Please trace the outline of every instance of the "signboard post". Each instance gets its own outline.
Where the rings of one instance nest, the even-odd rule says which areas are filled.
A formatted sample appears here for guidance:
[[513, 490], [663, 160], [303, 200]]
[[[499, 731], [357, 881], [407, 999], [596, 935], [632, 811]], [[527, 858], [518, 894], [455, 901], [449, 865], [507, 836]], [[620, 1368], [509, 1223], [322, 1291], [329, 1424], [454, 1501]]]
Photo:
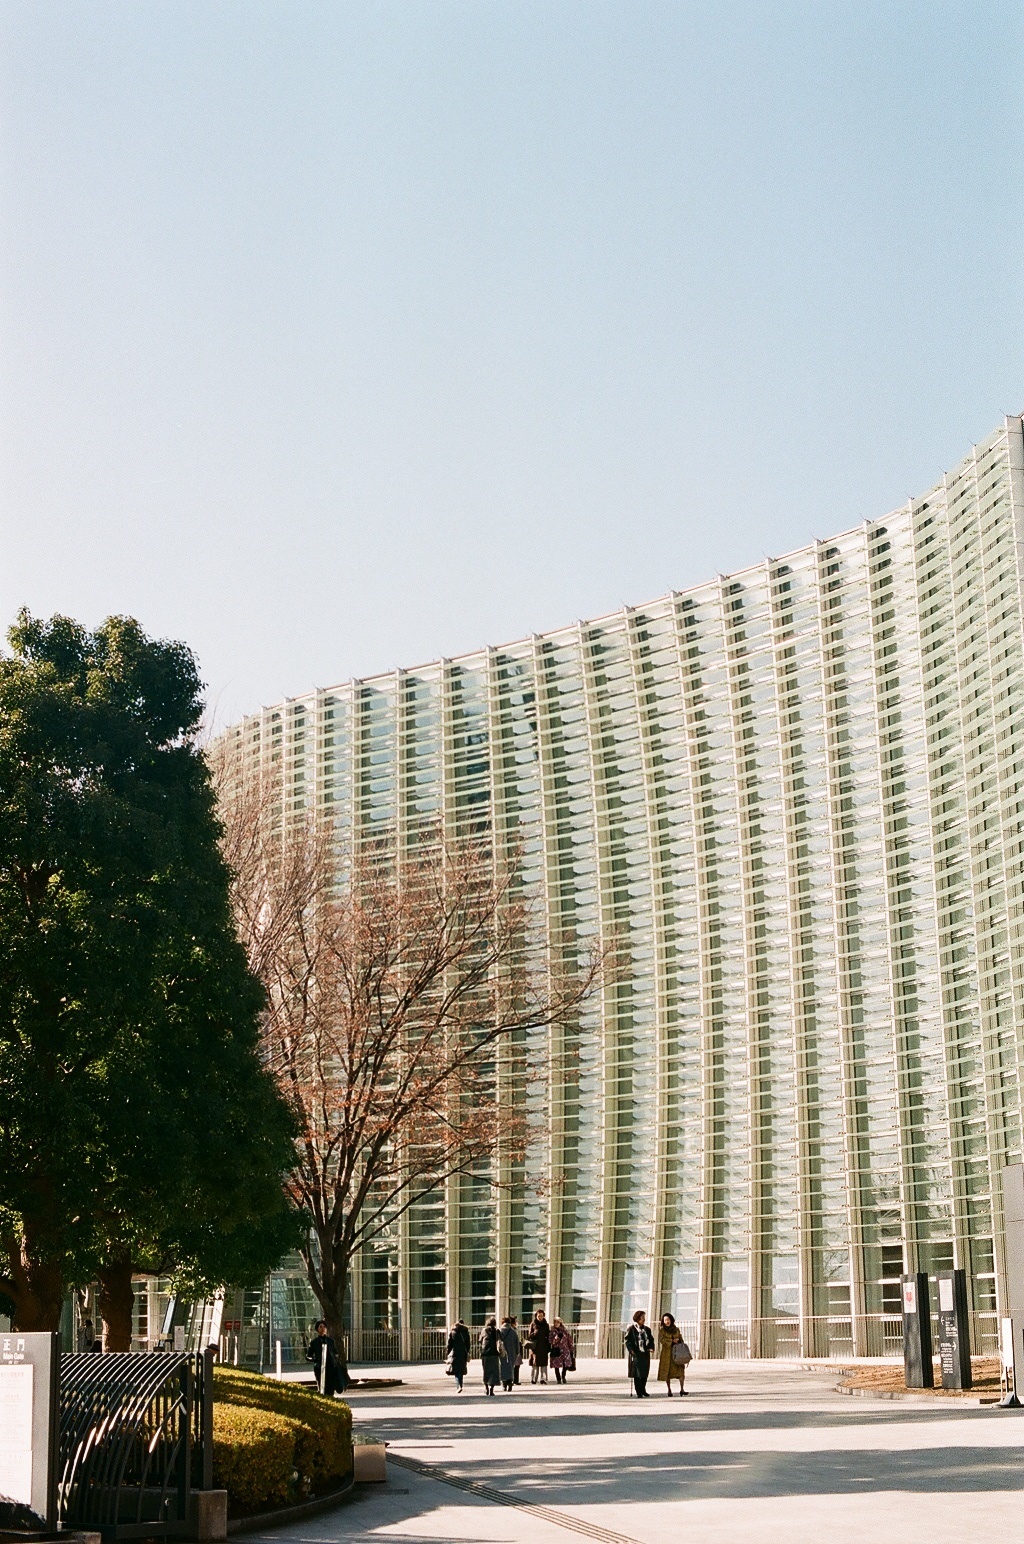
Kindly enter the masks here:
[[1002, 1403], [1012, 1409], [1020, 1405], [1020, 1391], [1024, 1389], [1024, 1165], [1012, 1164], [1004, 1167], [1002, 1174], [1005, 1256], [1005, 1295], [1003, 1328], [1004, 1360], [1008, 1373], [1008, 1392]]
[[902, 1280], [905, 1382], [907, 1388], [931, 1388], [934, 1382], [932, 1359], [929, 1288], [927, 1273], [920, 1272], [903, 1275]]
[[56, 1488], [57, 1470], [59, 1350], [57, 1334], [6, 1332], [0, 1336], [0, 1528], [5, 1531], [54, 1532], [57, 1524]]
[[1014, 1323], [1012, 1317], [1007, 1316], [1000, 1319], [1000, 1343], [1001, 1385], [1003, 1396], [1000, 1401], [1001, 1408], [1021, 1408], [1020, 1402], [1017, 1398], [1014, 1385]]
[[954, 1389], [971, 1389], [972, 1377], [966, 1274], [962, 1269], [937, 1272], [939, 1353], [943, 1388]]

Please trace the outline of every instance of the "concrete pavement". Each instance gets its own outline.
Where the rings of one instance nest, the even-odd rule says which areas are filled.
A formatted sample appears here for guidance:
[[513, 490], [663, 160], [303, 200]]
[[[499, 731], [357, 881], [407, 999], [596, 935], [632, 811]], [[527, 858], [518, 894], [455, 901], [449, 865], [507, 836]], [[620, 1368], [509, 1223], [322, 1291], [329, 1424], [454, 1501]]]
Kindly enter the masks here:
[[588, 1362], [566, 1388], [529, 1386], [488, 1400], [472, 1373], [460, 1398], [440, 1368], [402, 1368], [403, 1389], [351, 1396], [357, 1431], [389, 1442], [389, 1479], [333, 1513], [262, 1538], [295, 1544], [371, 1541], [562, 1544], [575, 1535], [624, 1544], [731, 1544], [925, 1544], [956, 1544], [983, 1536], [988, 1544], [1019, 1538], [1024, 1514], [1024, 1412], [848, 1399], [835, 1393], [836, 1368], [785, 1363], [699, 1362], [689, 1370], [689, 1398], [668, 1400], [657, 1384], [647, 1402], [629, 1400], [621, 1363]]

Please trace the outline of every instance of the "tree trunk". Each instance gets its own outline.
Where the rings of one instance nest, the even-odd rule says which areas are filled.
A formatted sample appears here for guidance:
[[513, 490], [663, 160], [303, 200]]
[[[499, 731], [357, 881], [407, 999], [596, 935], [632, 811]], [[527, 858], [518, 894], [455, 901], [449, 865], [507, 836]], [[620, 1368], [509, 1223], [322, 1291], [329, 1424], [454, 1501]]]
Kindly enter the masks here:
[[340, 1353], [346, 1333], [346, 1328], [344, 1320], [344, 1310], [347, 1287], [347, 1281], [343, 1281], [339, 1289], [325, 1302], [323, 1311], [327, 1322], [328, 1333], [335, 1338]]
[[349, 1264], [347, 1260], [340, 1266], [333, 1262], [330, 1246], [333, 1241], [329, 1233], [320, 1243], [319, 1270], [309, 1247], [301, 1251], [310, 1285], [319, 1303], [328, 1334], [334, 1338], [342, 1364], [347, 1368], [347, 1356], [345, 1352], [345, 1333], [344, 1313], [349, 1281]]
[[64, 1299], [64, 1284], [60, 1265], [52, 1261], [39, 1261], [32, 1258], [28, 1240], [9, 1235], [4, 1238], [0, 1261], [0, 1274], [3, 1278], [3, 1290], [14, 1306], [13, 1328], [24, 1332], [59, 1332]]
[[103, 1325], [103, 1352], [127, 1352], [131, 1350], [134, 1292], [132, 1284], [132, 1260], [128, 1251], [119, 1251], [108, 1260], [99, 1274], [99, 1287], [98, 1306]]

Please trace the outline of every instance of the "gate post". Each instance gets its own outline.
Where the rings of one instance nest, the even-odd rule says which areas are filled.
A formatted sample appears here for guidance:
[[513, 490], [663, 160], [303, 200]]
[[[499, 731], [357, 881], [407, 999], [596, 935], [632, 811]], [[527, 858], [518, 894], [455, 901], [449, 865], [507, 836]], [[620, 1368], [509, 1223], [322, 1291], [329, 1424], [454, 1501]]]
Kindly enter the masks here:
[[213, 1347], [209, 1347], [202, 1352], [202, 1373], [200, 1418], [199, 1427], [201, 1447], [201, 1477], [200, 1488], [205, 1491], [213, 1490], [213, 1436], [215, 1351]]
[[183, 1359], [180, 1369], [180, 1375], [184, 1405], [184, 1439], [183, 1460], [179, 1472], [178, 1488], [179, 1494], [179, 1517], [185, 1519], [189, 1518], [190, 1499], [192, 1486], [191, 1475], [191, 1462], [194, 1419], [194, 1404], [197, 1391], [193, 1356], [188, 1356]]

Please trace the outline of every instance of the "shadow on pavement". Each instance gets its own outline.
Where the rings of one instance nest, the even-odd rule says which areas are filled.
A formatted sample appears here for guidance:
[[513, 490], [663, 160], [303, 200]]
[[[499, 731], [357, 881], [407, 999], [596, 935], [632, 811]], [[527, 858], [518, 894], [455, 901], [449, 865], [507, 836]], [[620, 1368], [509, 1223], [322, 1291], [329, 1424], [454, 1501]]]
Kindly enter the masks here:
[[[556, 1496], [558, 1508], [709, 1499], [739, 1499], [890, 1491], [951, 1492], [1024, 1490], [1024, 1473], [1017, 1450], [947, 1448], [892, 1452], [887, 1450], [743, 1453], [725, 1448], [721, 1450], [588, 1460], [584, 1456], [546, 1461], [531, 1458], [525, 1470], [496, 1460], [489, 1470], [489, 1483], [530, 1503], [550, 1505]], [[479, 1460], [464, 1464], [438, 1448], [426, 1453], [417, 1445], [416, 1456], [461, 1477], [477, 1478], [480, 1471]]]
[[[235, 1534], [239, 1544], [380, 1544], [392, 1535], [403, 1544], [444, 1544], [445, 1536], [437, 1532], [421, 1532], [425, 1519], [440, 1507], [457, 1506], [463, 1526], [458, 1533], [458, 1544], [514, 1544], [521, 1536], [512, 1520], [519, 1516], [457, 1491], [429, 1477], [402, 1471], [400, 1484], [392, 1476], [386, 1484], [357, 1486], [345, 1502], [331, 1511], [278, 1530]], [[471, 1525], [473, 1508], [484, 1508], [490, 1518], [497, 1511], [500, 1517], [509, 1517], [507, 1528], [502, 1522], [481, 1535]]]

